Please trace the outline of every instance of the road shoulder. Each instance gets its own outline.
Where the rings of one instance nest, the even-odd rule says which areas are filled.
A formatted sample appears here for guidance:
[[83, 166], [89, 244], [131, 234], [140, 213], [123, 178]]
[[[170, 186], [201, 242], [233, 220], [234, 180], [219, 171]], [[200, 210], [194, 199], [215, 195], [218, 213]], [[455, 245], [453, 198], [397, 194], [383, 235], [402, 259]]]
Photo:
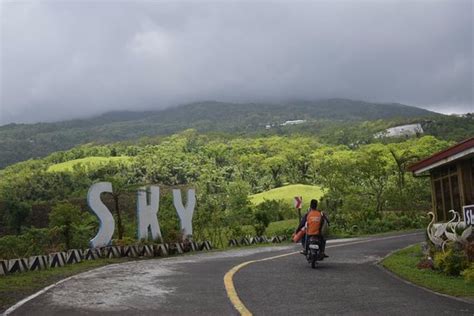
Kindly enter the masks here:
[[[429, 292], [434, 294], [467, 303], [474, 304], [474, 284], [468, 284], [460, 277], [450, 277], [428, 269], [421, 270], [416, 267], [416, 262], [420, 257], [412, 257], [417, 253], [420, 244], [416, 243], [401, 249], [395, 250], [391, 252], [374, 264], [381, 270], [402, 282]], [[450, 284], [446, 288], [438, 284], [443, 282]], [[393, 259], [401, 259], [405, 261], [393, 263]]]

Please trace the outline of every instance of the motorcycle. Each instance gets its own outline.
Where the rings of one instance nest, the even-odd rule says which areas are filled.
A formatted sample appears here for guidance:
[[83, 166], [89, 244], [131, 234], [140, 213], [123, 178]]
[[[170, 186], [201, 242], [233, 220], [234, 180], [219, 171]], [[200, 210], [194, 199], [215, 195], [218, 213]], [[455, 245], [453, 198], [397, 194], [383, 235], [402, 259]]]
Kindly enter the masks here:
[[292, 238], [293, 242], [297, 243], [301, 241], [303, 237], [306, 243], [306, 248], [305, 246], [306, 251], [300, 253], [304, 254], [307, 260], [311, 265], [312, 268], [315, 269], [317, 264], [317, 261], [321, 261], [320, 240], [317, 236], [307, 236], [304, 228], [297, 232], [293, 234]]
[[315, 269], [318, 261], [320, 260], [320, 249], [319, 238], [314, 236], [309, 236], [306, 241], [307, 243], [306, 260], [307, 258], [308, 263], [310, 263], [312, 268]]

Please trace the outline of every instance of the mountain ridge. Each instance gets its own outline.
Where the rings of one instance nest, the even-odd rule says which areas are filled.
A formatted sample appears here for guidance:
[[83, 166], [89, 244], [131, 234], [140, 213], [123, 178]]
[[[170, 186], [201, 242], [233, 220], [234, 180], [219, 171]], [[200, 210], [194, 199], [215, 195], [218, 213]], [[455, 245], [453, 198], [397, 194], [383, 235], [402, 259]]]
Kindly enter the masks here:
[[213, 101], [204, 101], [191, 103], [159, 110], [137, 111], [113, 111], [89, 118], [47, 123], [21, 124], [11, 124], [0, 126], [0, 168], [16, 162], [32, 158], [42, 157], [54, 151], [69, 149], [77, 145], [93, 142], [102, 143], [131, 140], [149, 136], [168, 135], [191, 128], [201, 132], [248, 133], [264, 132], [268, 123], [281, 123], [288, 120], [304, 119], [309, 121], [326, 120], [342, 122], [347, 121], [351, 122], [401, 118], [408, 119], [416, 117], [434, 117], [443, 115], [431, 111], [407, 105], [391, 103], [375, 103], [337, 98], [314, 101], [298, 101], [275, 103], [256, 102], [236, 103]]

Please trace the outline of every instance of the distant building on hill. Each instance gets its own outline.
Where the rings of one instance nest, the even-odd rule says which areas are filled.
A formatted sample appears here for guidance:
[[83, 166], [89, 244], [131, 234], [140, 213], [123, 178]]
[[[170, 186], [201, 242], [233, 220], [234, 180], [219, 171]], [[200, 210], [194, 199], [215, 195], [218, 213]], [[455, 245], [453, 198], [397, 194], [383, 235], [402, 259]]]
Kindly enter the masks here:
[[422, 124], [416, 123], [418, 124], [410, 124], [393, 127], [385, 130], [385, 131], [378, 133], [374, 135], [375, 138], [392, 137], [407, 137], [419, 135], [424, 133], [423, 129], [421, 125]]
[[288, 120], [281, 124], [281, 126], [294, 125], [301, 124], [306, 122], [306, 120]]
[[[306, 120], [288, 120], [283, 123], [279, 124], [281, 126], [296, 125], [301, 124], [306, 122]], [[278, 123], [269, 123], [265, 125], [265, 128], [268, 130], [274, 127], [277, 127], [278, 125]]]

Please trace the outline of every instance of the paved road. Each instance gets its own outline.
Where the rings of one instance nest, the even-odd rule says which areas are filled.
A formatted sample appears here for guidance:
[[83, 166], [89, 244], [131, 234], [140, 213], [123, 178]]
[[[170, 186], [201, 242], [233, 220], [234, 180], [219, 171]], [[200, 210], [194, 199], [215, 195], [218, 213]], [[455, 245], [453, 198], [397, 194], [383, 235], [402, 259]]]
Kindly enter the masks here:
[[[391, 251], [422, 240], [423, 233], [329, 242], [327, 251], [331, 257], [319, 265], [317, 270], [312, 270], [301, 255], [294, 254], [269, 260], [251, 263], [236, 272], [233, 279], [236, 292], [243, 304], [255, 315], [324, 314], [378, 315], [382, 314], [439, 315], [474, 315], [474, 305], [434, 294], [401, 281], [374, 264], [378, 260]], [[78, 275], [31, 300], [14, 311], [13, 315], [110, 315], [114, 314], [127, 315], [238, 315], [228, 297], [223, 280], [225, 273], [240, 263], [291, 253], [299, 250], [297, 245], [274, 247], [250, 248], [221, 252], [205, 253], [181, 257], [141, 261], [108, 266]]]

